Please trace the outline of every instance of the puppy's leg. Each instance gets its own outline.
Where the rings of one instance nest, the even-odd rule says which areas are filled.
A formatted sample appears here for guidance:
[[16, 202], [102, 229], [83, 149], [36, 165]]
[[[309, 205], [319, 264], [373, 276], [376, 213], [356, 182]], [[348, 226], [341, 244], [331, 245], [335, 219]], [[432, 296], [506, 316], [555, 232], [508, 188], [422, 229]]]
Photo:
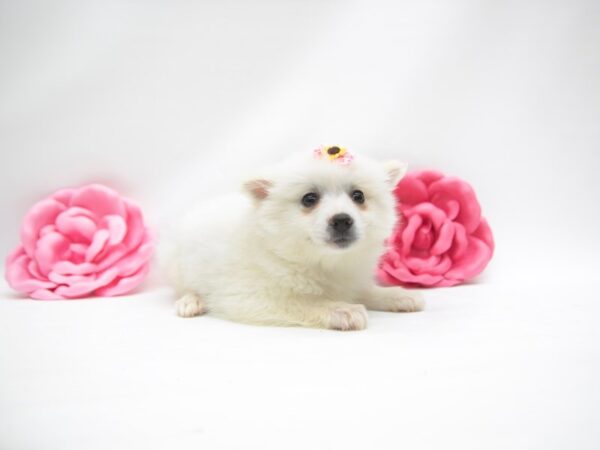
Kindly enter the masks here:
[[[237, 309], [224, 316], [241, 322], [264, 325], [289, 326], [298, 326], [339, 330], [345, 331], [365, 329], [367, 325], [367, 312], [365, 306], [361, 304], [302, 298], [304, 299], [289, 299], [265, 302], [256, 302], [257, 306], [262, 303], [261, 308], [247, 308], [241, 316], [241, 308]], [[270, 306], [265, 307], [265, 303]]]
[[199, 315], [205, 313], [206, 311], [204, 303], [198, 294], [190, 293], [185, 294], [176, 301], [175, 304], [177, 314], [181, 317], [191, 317]]
[[367, 324], [367, 311], [363, 304], [352, 304], [341, 302], [336, 302], [328, 309], [324, 319], [325, 319], [325, 326], [330, 329], [345, 331], [366, 329]]
[[344, 331], [361, 330], [367, 328], [367, 311], [364, 305], [342, 302], [325, 301], [316, 304], [312, 302], [306, 304], [301, 307], [286, 311], [285, 318], [291, 325], [295, 325]]
[[358, 302], [363, 304], [370, 310], [397, 312], [414, 312], [423, 310], [426, 305], [422, 296], [419, 292], [408, 290], [398, 287], [388, 287], [374, 286], [357, 299]]

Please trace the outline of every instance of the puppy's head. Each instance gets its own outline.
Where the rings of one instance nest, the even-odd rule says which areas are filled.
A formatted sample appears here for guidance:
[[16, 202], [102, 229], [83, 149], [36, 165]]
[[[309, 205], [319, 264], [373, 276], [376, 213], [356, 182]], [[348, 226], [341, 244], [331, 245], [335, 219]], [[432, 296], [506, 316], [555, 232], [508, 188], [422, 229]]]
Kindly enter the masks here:
[[405, 171], [405, 167], [398, 162], [379, 163], [366, 158], [355, 158], [350, 164], [344, 165], [324, 159], [311, 158], [305, 155], [299, 155], [269, 170], [262, 176], [251, 179], [243, 185], [254, 201], [254, 218], [263, 235], [283, 252], [304, 254], [308, 251], [320, 254], [339, 253], [375, 245], [377, 249], [391, 232], [396, 218], [392, 191]]

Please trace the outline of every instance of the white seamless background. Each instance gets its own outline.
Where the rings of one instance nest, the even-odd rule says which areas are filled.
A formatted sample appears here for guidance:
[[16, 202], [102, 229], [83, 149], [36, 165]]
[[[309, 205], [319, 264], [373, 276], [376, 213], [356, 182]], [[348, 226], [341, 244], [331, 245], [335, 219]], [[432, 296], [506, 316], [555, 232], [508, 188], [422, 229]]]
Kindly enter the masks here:
[[600, 248], [599, 178], [600, 42], [598, 2], [283, 2], [24, 2], [3, 2], [0, 7], [0, 148], [2, 159], [0, 178], [0, 249], [4, 255], [17, 242], [20, 219], [33, 202], [56, 189], [92, 181], [108, 182], [142, 203], [151, 222], [157, 226], [196, 197], [236, 187], [238, 169], [283, 157], [290, 151], [309, 151], [320, 143], [339, 143], [379, 158], [399, 158], [414, 168], [432, 168], [467, 179], [475, 188], [498, 241], [497, 255], [489, 275], [509, 280], [553, 273], [550, 278], [590, 277], [595, 273], [594, 260]]
[[[197, 443], [208, 448], [234, 448], [245, 444], [270, 448], [290, 448], [317, 432], [313, 448], [379, 444], [379, 448], [455, 444], [485, 448], [559, 448], [579, 436], [577, 448], [598, 448], [598, 393], [586, 401], [586, 382], [598, 375], [598, 334], [588, 319], [596, 313], [600, 235], [600, 6], [597, 1], [254, 1], [0, 1], [0, 254], [5, 255], [17, 244], [19, 222], [31, 204], [57, 189], [93, 181], [107, 183], [141, 204], [152, 227], [161, 229], [188, 203], [236, 187], [240, 176], [261, 164], [329, 142], [382, 159], [401, 159], [414, 169], [430, 168], [463, 178], [474, 186], [497, 243], [495, 258], [473, 289], [427, 291], [436, 325], [428, 324], [427, 313], [405, 325], [435, 347], [435, 332], [470, 316], [471, 335], [454, 335], [455, 349], [481, 335], [499, 310], [506, 314], [490, 345], [505, 355], [487, 367], [496, 371], [515, 362], [514, 370], [497, 391], [505, 398], [492, 422], [481, 424], [481, 411], [495, 411], [494, 401], [475, 407], [469, 391], [480, 379], [473, 368], [458, 389], [446, 376], [464, 377], [465, 372], [440, 372], [438, 380], [414, 388], [419, 395], [407, 400], [422, 425], [412, 422], [409, 412], [394, 412], [414, 433], [402, 426], [389, 435], [394, 419], [375, 417], [354, 438], [344, 433], [341, 422], [362, 426], [336, 409], [316, 412], [302, 399], [315, 395], [315, 409], [325, 397], [349, 399], [374, 394], [384, 399], [394, 382], [369, 379], [362, 384], [334, 384], [348, 374], [337, 365], [322, 376], [333, 384], [329, 392], [316, 387], [309, 368], [284, 374], [303, 374], [307, 391], [287, 400], [301, 404], [295, 413], [273, 399], [265, 404], [285, 413], [258, 413], [265, 421], [255, 425], [261, 436], [240, 424], [254, 409], [239, 406], [232, 418], [218, 405], [220, 441], [208, 425], [196, 435], [176, 438], [156, 430], [178, 429], [164, 416], [148, 416], [153, 404], [138, 410], [120, 396], [127, 412], [110, 423], [108, 402], [82, 414], [59, 399], [92, 396], [84, 384], [73, 391], [58, 382], [24, 394], [42, 375], [58, 380], [50, 364], [36, 376], [36, 354], [62, 342], [48, 321], [78, 328], [63, 337], [86, 336], [71, 319], [90, 325], [122, 313], [134, 320], [138, 303], [81, 303], [59, 306], [3, 301], [3, 354], [0, 358], [0, 416], [4, 416], [4, 448], [71, 448], [112, 448], [176, 444], [181, 448]], [[580, 346], [577, 362], [562, 358], [560, 366], [583, 364], [576, 378], [560, 371], [524, 406], [505, 399], [533, 393], [546, 367], [531, 372], [521, 391], [515, 391], [522, 368], [503, 349], [503, 332], [520, 323], [524, 329], [547, 322], [549, 335], [562, 325], [585, 331], [559, 336], [540, 352], [572, 352], [570, 344]], [[133, 378], [122, 379], [110, 372], [112, 349], [77, 370], [107, 370], [108, 386], [99, 378], [89, 385], [100, 392], [120, 392], [119, 386], [132, 386], [132, 402], [160, 389], [161, 376], [136, 390]], [[229, 362], [202, 383], [228, 383], [245, 364], [261, 390], [271, 387], [285, 397], [285, 383], [271, 385], [256, 367], [266, 363], [250, 349], [252, 356]], [[268, 331], [249, 331], [207, 320], [184, 331], [190, 340], [202, 327], [205, 340], [222, 325], [234, 340], [248, 332], [269, 349]], [[406, 389], [435, 369], [439, 354], [407, 349], [409, 364], [433, 363], [397, 390]], [[562, 382], [582, 387], [551, 407], [544, 405]], [[486, 349], [472, 346], [451, 358], [466, 366]], [[162, 328], [159, 316], [140, 320], [139, 337]], [[432, 405], [445, 390], [458, 392], [433, 413], [419, 401], [425, 397]], [[30, 326], [33, 343], [37, 327], [48, 346], [35, 348], [19, 331]], [[259, 409], [265, 398], [230, 388]], [[56, 358], [57, 366], [67, 370], [77, 349]], [[374, 365], [371, 342], [356, 344], [366, 354], [361, 360]], [[494, 312], [468, 313], [493, 300], [498, 302]], [[72, 420], [81, 432], [60, 430], [60, 420]], [[343, 343], [344, 364], [352, 364], [352, 348]], [[283, 340], [301, 355], [313, 354], [297, 343]], [[187, 402], [183, 385], [168, 396]], [[186, 403], [181, 420], [192, 415], [204, 417]], [[519, 349], [522, 338], [511, 336], [506, 348]], [[131, 345], [129, 356], [154, 354]], [[463, 398], [472, 412], [455, 414]], [[444, 417], [462, 417], [465, 425], [452, 421], [444, 427]], [[343, 421], [328, 425], [325, 416], [343, 416]], [[537, 316], [547, 308], [555, 311], [551, 319]], [[563, 318], [575, 304], [579, 317]], [[166, 370], [137, 364], [142, 379], [147, 369]], [[212, 405], [229, 396], [204, 397]], [[317, 341], [308, 334], [293, 334], [299, 339]], [[175, 407], [164, 397], [158, 408]], [[149, 425], [147, 441], [141, 438], [146, 420]], [[315, 360], [315, 372], [330, 357]], [[543, 419], [547, 410], [557, 411], [552, 420]], [[76, 306], [91, 317], [76, 317]], [[175, 353], [185, 359], [187, 350], [178, 347]], [[279, 445], [261, 437], [272, 433]], [[290, 432], [308, 434], [295, 441]], [[185, 325], [173, 321], [171, 332]], [[543, 417], [531, 425], [525, 418]], [[99, 335], [108, 328], [96, 324]], [[193, 368], [202, 374], [201, 360]], [[52, 390], [65, 394], [54, 399]]]

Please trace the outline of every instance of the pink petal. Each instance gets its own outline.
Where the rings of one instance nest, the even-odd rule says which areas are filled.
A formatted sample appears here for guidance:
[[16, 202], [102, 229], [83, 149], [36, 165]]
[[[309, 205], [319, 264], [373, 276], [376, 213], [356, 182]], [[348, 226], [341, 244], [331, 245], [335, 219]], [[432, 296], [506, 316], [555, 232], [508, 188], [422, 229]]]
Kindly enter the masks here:
[[[154, 239], [149, 231], [145, 229], [145, 233], [142, 244], [136, 249], [130, 251], [122, 244], [112, 248], [110, 250], [98, 264], [98, 270], [103, 270], [116, 264], [120, 265], [119, 266], [120, 275], [127, 275], [123, 272], [128, 270], [135, 271], [152, 256], [154, 245], [153, 246]], [[131, 269], [127, 269], [126, 267], [132, 267]], [[133, 267], [129, 265], [133, 263]]]
[[403, 259], [404, 265], [412, 272], [416, 274], [427, 272], [428, 268], [435, 266], [439, 264], [441, 258], [438, 256], [431, 255], [433, 256], [421, 257], [408, 256]]
[[43, 226], [40, 230], [38, 234], [39, 237], [45, 236], [45, 235], [53, 232], [57, 232], [57, 229], [55, 225], [53, 224], [50, 224]]
[[404, 222], [397, 224], [394, 229], [391, 236], [385, 241], [388, 248], [392, 248], [395, 246], [400, 246], [401, 244], [401, 234], [403, 230]]
[[69, 248], [70, 243], [66, 238], [59, 233], [53, 232], [45, 235], [38, 240], [34, 252], [34, 258], [40, 271], [43, 275], [47, 275], [57, 261], [64, 259], [65, 255]]
[[439, 229], [446, 219], [446, 215], [444, 211], [440, 209], [431, 203], [425, 202], [414, 206], [409, 209], [405, 214], [412, 215], [419, 215], [425, 218], [430, 220], [436, 230]]
[[126, 257], [116, 263], [114, 267], [118, 270], [120, 276], [128, 276], [138, 271], [140, 267], [149, 261], [153, 253], [154, 248], [153, 243], [150, 241], [142, 245], [135, 251], [131, 253]]
[[45, 276], [40, 272], [36, 263], [34, 260], [30, 260], [28, 264], [28, 270], [31, 275], [38, 279], [42, 280], [46, 280], [48, 278]]
[[143, 266], [135, 273], [127, 277], [119, 278], [115, 280], [110, 284], [102, 288], [96, 290], [95, 294], [101, 296], [118, 296], [129, 292], [136, 288], [143, 281], [149, 270], [150, 263]]
[[131, 251], [123, 244], [119, 244], [113, 247], [105, 247], [105, 250], [96, 258], [98, 261], [98, 270], [101, 271], [106, 269], [110, 267]]
[[384, 258], [380, 263], [380, 279], [384, 279], [386, 283], [398, 285], [425, 285], [432, 284], [444, 278], [440, 276], [431, 276], [427, 274], [414, 274], [406, 265], [404, 259], [395, 264], [391, 264], [387, 258]]
[[463, 281], [470, 279], [479, 274], [486, 266], [492, 256], [492, 250], [486, 243], [479, 239], [474, 237], [470, 237], [468, 248], [464, 255], [459, 260], [454, 262], [453, 268], [445, 274], [445, 278]]
[[440, 255], [448, 251], [452, 245], [455, 232], [455, 228], [453, 223], [449, 219], [443, 223], [438, 232], [437, 240], [430, 249], [430, 253], [433, 255]]
[[415, 274], [444, 275], [452, 266], [452, 260], [446, 255], [440, 256], [431, 256], [427, 258], [421, 258], [409, 257], [405, 259], [405, 263], [411, 272]]
[[94, 260], [99, 253], [103, 251], [109, 239], [110, 233], [105, 229], [100, 229], [94, 234], [92, 242], [88, 248], [85, 255], [85, 261], [90, 262]]
[[452, 266], [453, 262], [448, 255], [442, 255], [441, 259], [437, 265], [429, 268], [428, 273], [435, 275], [439, 275], [446, 274], [448, 270], [450, 270]]
[[123, 241], [129, 250], [135, 248], [142, 242], [146, 232], [146, 229], [144, 225], [142, 213], [139, 207], [130, 201], [126, 201], [125, 203], [127, 210], [127, 234]]
[[5, 277], [9, 285], [14, 289], [23, 293], [30, 293], [37, 289], [55, 288], [55, 283], [45, 280], [38, 279], [29, 272], [28, 268], [31, 261], [29, 257], [24, 251], [23, 247], [19, 246], [8, 256], [5, 268]]
[[384, 255], [384, 258], [386, 258], [389, 260], [389, 264], [393, 265], [394, 266], [401, 263], [401, 257], [397, 250], [398, 249], [392, 248], [387, 251], [389, 252]]
[[434, 238], [434, 232], [432, 229], [431, 223], [428, 221], [420, 227], [417, 231], [413, 244], [413, 251], [423, 251], [427, 253], [432, 245]]
[[433, 195], [430, 201], [434, 204], [439, 208], [445, 210], [448, 219], [452, 220], [456, 219], [460, 211], [460, 203], [452, 197], [446, 194], [440, 193]]
[[87, 215], [78, 214], [82, 208], [71, 208], [59, 214], [59, 215], [56, 219], [56, 226], [59, 231], [66, 236], [73, 242], [87, 242], [91, 241], [97, 229], [96, 223]]
[[403, 255], [409, 254], [417, 229], [421, 226], [422, 222], [422, 218], [416, 214], [409, 217], [407, 225], [401, 233], [401, 251]]
[[59, 261], [54, 265], [53, 270], [55, 273], [67, 275], [83, 275], [93, 273], [97, 271], [98, 267], [96, 264], [87, 262], [76, 264], [72, 262], [68, 261]]
[[95, 275], [65, 275], [59, 274], [53, 271], [48, 274], [48, 278], [55, 283], [58, 284], [72, 285], [83, 282], [90, 282], [95, 279]]
[[395, 280], [394, 284], [399, 284], [403, 285], [410, 284], [414, 284], [424, 286], [431, 286], [444, 279], [444, 277], [440, 275], [431, 275], [426, 273], [420, 274], [414, 274], [404, 266], [400, 265], [395, 267], [383, 266], [382, 268], [386, 274], [386, 280]]
[[76, 189], [66, 188], [65, 189], [61, 189], [53, 193], [51, 197], [66, 206], [68, 206], [70, 202], [71, 199], [76, 191]]
[[460, 205], [460, 210], [457, 215], [456, 220], [464, 226], [468, 234], [473, 233], [479, 224], [481, 215], [481, 209], [474, 192], [471, 186], [464, 181], [455, 177], [445, 177], [429, 185], [429, 193], [431, 200], [440, 195], [444, 198], [450, 197], [455, 199]]
[[57, 294], [53, 291], [46, 289], [37, 289], [29, 294], [32, 299], [43, 300], [61, 300], [65, 298]]
[[433, 170], [422, 170], [414, 172], [415, 176], [420, 180], [426, 185], [428, 186], [437, 181], [445, 177], [443, 173]]
[[86, 245], [78, 243], [72, 243], [69, 248], [69, 249], [72, 253], [84, 256], [86, 252], [88, 247]]
[[495, 246], [493, 237], [491, 229], [486, 219], [482, 217], [479, 225], [477, 229], [471, 235], [480, 239], [488, 245], [493, 252]]
[[121, 216], [113, 215], [109, 215], [104, 217], [102, 221], [102, 225], [108, 229], [109, 233], [109, 245], [115, 245], [121, 242], [125, 235], [127, 230], [127, 226], [124, 220]]
[[428, 200], [427, 188], [424, 182], [417, 178], [417, 174], [409, 173], [403, 177], [395, 188], [394, 193], [399, 202], [404, 205], [414, 205]]
[[118, 276], [118, 270], [111, 268], [99, 274], [92, 281], [83, 281], [70, 286], [63, 285], [59, 286], [54, 290], [56, 294], [66, 298], [76, 298], [91, 294], [97, 289], [110, 283]]
[[449, 254], [453, 260], [457, 260], [461, 258], [467, 250], [468, 246], [468, 239], [467, 234], [464, 227], [459, 223], [454, 222], [454, 239]]
[[38, 238], [40, 230], [46, 225], [53, 224], [57, 216], [66, 209], [66, 206], [56, 200], [51, 198], [47, 198], [33, 205], [23, 220], [20, 233], [22, 243], [27, 254], [33, 259], [36, 242]]
[[457, 285], [463, 282], [459, 280], [449, 279], [444, 278], [433, 285], [429, 286], [432, 287], [449, 287]]
[[69, 214], [73, 216], [80, 216], [85, 217], [95, 222], [98, 220], [98, 217], [91, 211], [87, 209], [77, 206], [69, 206], [68, 209]]
[[70, 201], [69, 206], [78, 206], [88, 210], [99, 217], [113, 214], [123, 216], [126, 214], [124, 202], [120, 196], [113, 190], [105, 186], [97, 184], [92, 184], [81, 188], [74, 193]]

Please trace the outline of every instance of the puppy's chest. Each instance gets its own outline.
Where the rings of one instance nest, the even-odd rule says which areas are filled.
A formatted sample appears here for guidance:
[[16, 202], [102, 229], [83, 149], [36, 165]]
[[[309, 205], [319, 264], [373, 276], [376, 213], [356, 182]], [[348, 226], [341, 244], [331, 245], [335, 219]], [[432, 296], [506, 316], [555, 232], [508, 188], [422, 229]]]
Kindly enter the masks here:
[[299, 296], [325, 298], [345, 298], [363, 284], [363, 276], [355, 271], [349, 273], [342, 264], [339, 271], [337, 267], [328, 267], [320, 265], [312, 266], [290, 263], [283, 263], [280, 259], [264, 258], [257, 258], [247, 268], [247, 279], [256, 291], [261, 291], [265, 294], [278, 297], [282, 294], [290, 296]]
[[355, 284], [355, 280], [349, 280], [339, 274], [326, 274], [321, 272], [301, 271], [288, 270], [278, 275], [271, 278], [272, 285], [279, 290], [284, 290], [293, 295], [313, 297], [321, 297], [336, 298], [345, 297], [356, 288]]

